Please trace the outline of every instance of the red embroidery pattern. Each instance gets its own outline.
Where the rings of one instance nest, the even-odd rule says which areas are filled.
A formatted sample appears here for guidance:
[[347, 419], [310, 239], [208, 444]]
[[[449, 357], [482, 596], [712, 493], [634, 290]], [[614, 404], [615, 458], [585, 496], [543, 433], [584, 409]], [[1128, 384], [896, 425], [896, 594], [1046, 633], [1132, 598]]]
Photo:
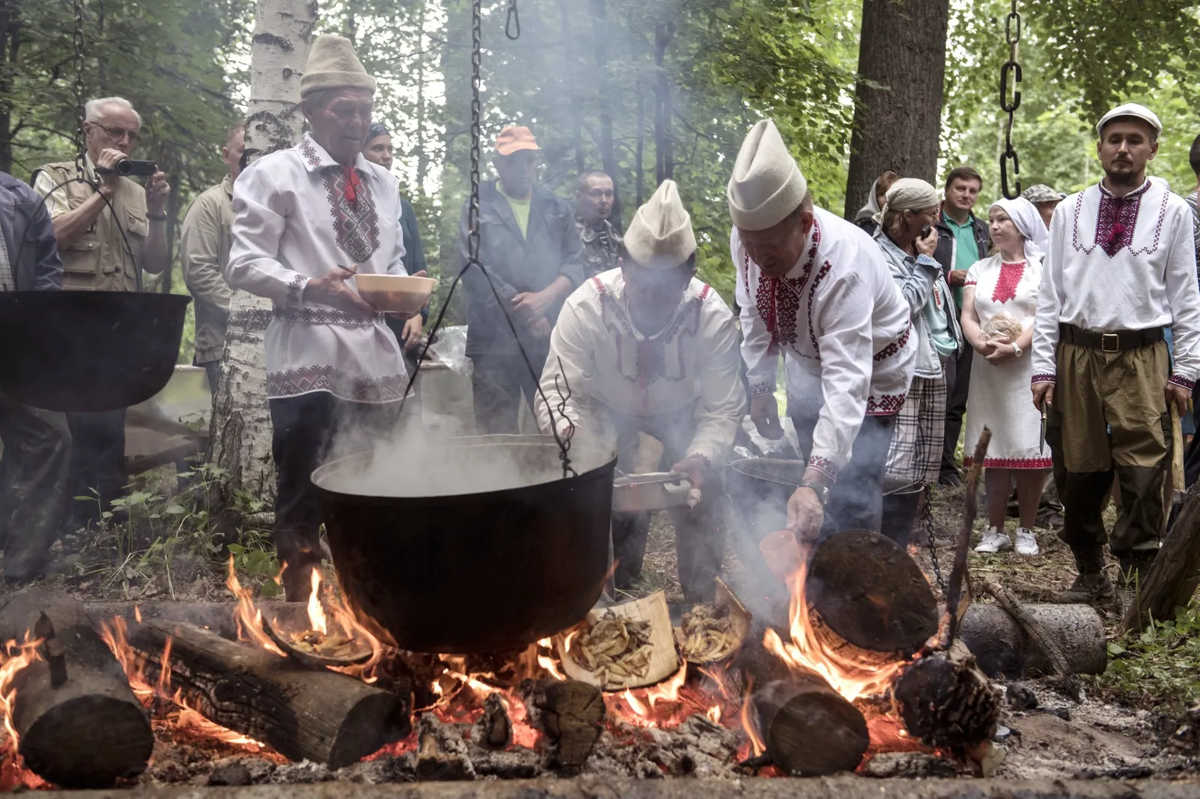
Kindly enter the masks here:
[[1178, 375], [1173, 375], [1169, 378], [1169, 382], [1180, 386], [1190, 390], [1194, 387], [1195, 381], [1183, 377]]
[[1031, 380], [1031, 384], [1044, 383], [1056, 383], [1056, 375], [1051, 373], [1037, 373], [1032, 376]]
[[813, 281], [809, 289], [807, 304], [808, 328], [811, 343], [818, 360], [820, 357], [820, 350], [817, 337], [813, 325], [813, 314], [812, 310], [815, 293], [820, 284], [830, 271], [831, 267], [830, 262], [826, 261]]
[[[366, 262], [380, 246], [380, 231], [375, 206], [369, 184], [361, 181], [356, 191], [346, 180], [341, 167], [336, 165], [324, 168], [323, 174], [337, 245], [344, 252], [356, 263]], [[353, 194], [354, 201], [348, 199]]]
[[[802, 273], [798, 278], [771, 278], [760, 271], [755, 303], [759, 315], [764, 321], [775, 345], [794, 345], [797, 339], [796, 324], [803, 288], [811, 273], [821, 238], [819, 223], [814, 220], [810, 246]], [[745, 254], [746, 290], [749, 295], [749, 255]]]
[[866, 415], [870, 416], [887, 415], [892, 415], [898, 413], [903, 406], [907, 396], [907, 392], [894, 395], [881, 395], [877, 397], [874, 395], [868, 396]]
[[750, 392], [751, 396], [757, 396], [765, 394], [770, 394], [774, 393], [775, 388], [770, 382], [757, 382], [750, 385]]
[[874, 355], [873, 360], [876, 362], [880, 362], [889, 358], [895, 355], [902, 350], [908, 341], [912, 330], [911, 321], [909, 326], [901, 336], [895, 341], [889, 344], [883, 349]]
[[992, 301], [1000, 304], [1016, 298], [1017, 288], [1023, 276], [1026, 265], [1024, 261], [1017, 263], [1000, 263], [1000, 273], [992, 297]]
[[298, 272], [287, 286], [286, 294], [287, 302], [293, 304], [299, 304], [301, 301], [303, 288], [306, 284], [306, 277]]
[[829, 477], [831, 482], [836, 482], [838, 473], [838, 469], [830, 459], [821, 456], [813, 455], [807, 460], [807, 468], [811, 468], [821, 472]]
[[[1052, 462], [1050, 458], [994, 458], [985, 456], [984, 463], [985, 468], [1028, 470], [1037, 469], [1052, 469]], [[964, 467], [969, 468], [972, 464], [973, 458], [967, 455], [964, 459]]]
[[327, 391], [338, 397], [359, 402], [388, 402], [401, 400], [408, 380], [406, 375], [398, 374], [377, 378], [353, 378], [332, 366], [314, 365], [302, 368], [269, 373], [267, 381], [268, 395], [274, 397], [288, 397], [318, 391]]
[[1165, 190], [1155, 223], [1153, 240], [1149, 246], [1135, 249], [1132, 245], [1134, 232], [1140, 212], [1140, 201], [1152, 185], [1149, 179], [1144, 185], [1130, 194], [1118, 202], [1102, 187], [1097, 188], [1101, 195], [1094, 238], [1090, 246], [1083, 244], [1080, 239], [1080, 222], [1084, 197], [1088, 192], [1080, 192], [1076, 198], [1074, 210], [1074, 227], [1072, 245], [1075, 250], [1089, 255], [1099, 246], [1111, 257], [1115, 256], [1122, 247], [1128, 247], [1130, 254], [1137, 256], [1156, 252], [1159, 246], [1171, 193]]
[[298, 146], [301, 154], [311, 169], [317, 169], [321, 164], [321, 160], [313, 143], [308, 136], [304, 136]]

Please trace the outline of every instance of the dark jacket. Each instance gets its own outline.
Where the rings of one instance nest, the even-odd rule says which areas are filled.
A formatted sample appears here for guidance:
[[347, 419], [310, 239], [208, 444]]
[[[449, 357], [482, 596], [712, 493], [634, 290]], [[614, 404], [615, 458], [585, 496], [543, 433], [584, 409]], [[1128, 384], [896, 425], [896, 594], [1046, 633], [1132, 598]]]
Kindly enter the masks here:
[[[401, 259], [406, 272], [410, 275], [420, 271], [427, 271], [427, 265], [415, 210], [409, 201], [403, 195], [400, 199], [401, 211], [399, 222], [402, 231], [405, 254]], [[421, 310], [422, 319], [427, 322], [429, 314], [429, 305]]]
[[61, 289], [63, 268], [58, 252], [57, 241], [52, 223], [42, 199], [28, 184], [0, 171], [0, 228], [7, 251], [17, 290], [46, 290]]
[[[943, 267], [944, 276], [948, 276], [949, 272], [953, 269], [956, 259], [956, 240], [953, 232], [945, 222], [944, 212], [939, 211], [938, 217], [935, 226], [940, 234], [933, 258]], [[990, 234], [988, 230], [988, 223], [971, 214], [970, 219], [974, 235], [978, 248], [977, 259], [986, 258], [991, 247]]]
[[[515, 294], [543, 290], [561, 275], [567, 277], [573, 289], [583, 283], [582, 247], [572, 210], [568, 203], [542, 187], [534, 187], [526, 237], [522, 236], [512, 209], [493, 181], [480, 186], [480, 245], [479, 260], [490, 276], [500, 299], [510, 307]], [[485, 275], [478, 268], [471, 268], [463, 277], [468, 299], [468, 328], [467, 355], [494, 354], [514, 355], [518, 347]], [[460, 270], [468, 262], [468, 204], [464, 204], [461, 214], [458, 245]], [[526, 333], [520, 337], [527, 352], [545, 352], [549, 342], [538, 341]], [[562, 307], [561, 302], [548, 309], [548, 317], [553, 325]], [[518, 331], [523, 327], [514, 318]]]

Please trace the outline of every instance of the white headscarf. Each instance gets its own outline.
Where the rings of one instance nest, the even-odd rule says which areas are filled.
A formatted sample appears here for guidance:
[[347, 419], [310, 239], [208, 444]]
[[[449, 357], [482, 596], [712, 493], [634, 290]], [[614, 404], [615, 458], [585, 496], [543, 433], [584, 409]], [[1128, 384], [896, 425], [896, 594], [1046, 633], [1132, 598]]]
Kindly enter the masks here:
[[995, 201], [989, 208], [1000, 207], [1008, 216], [1024, 239], [1024, 254], [1027, 259], [1044, 259], [1048, 246], [1048, 231], [1036, 207], [1022, 196], [1012, 200], [1002, 198]]
[[878, 177], [872, 184], [868, 197], [868, 201], [857, 213], [855, 217], [856, 222], [866, 218], [873, 218], [883, 210], [878, 206], [877, 197], [877, 191], [879, 183]]
[[936, 206], [940, 203], [936, 189], [926, 181], [913, 178], [899, 178], [887, 191], [883, 208], [874, 218], [878, 224], [883, 225], [883, 218], [889, 210], [901, 211], [908, 210], [916, 211]]

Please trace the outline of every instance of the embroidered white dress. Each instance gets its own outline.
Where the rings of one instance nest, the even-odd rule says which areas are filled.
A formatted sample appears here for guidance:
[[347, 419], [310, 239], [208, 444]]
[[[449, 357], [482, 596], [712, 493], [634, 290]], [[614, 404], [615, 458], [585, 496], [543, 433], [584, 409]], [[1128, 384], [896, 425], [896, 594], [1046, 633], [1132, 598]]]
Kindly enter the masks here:
[[1144, 185], [1122, 198], [1115, 197], [1101, 184], [1067, 197], [1055, 210], [1049, 233], [1049, 250], [1045, 259], [1033, 344], [1033, 382], [1055, 382], [1060, 322], [1093, 331], [1137, 330], [1171, 326], [1174, 339], [1173, 372], [1169, 381], [1190, 389], [1200, 373], [1200, 301], [1190, 207], [1160, 178], [1148, 178]]
[[[741, 377], [737, 333], [732, 312], [716, 292], [693, 277], [670, 321], [658, 335], [644, 336], [631, 322], [622, 272], [615, 268], [585, 281], [567, 300], [552, 333], [549, 353], [541, 379], [542, 392], [557, 407], [564, 377], [571, 393], [564, 406], [567, 419], [586, 434], [612, 435], [609, 414], [627, 417], [667, 417], [694, 407], [692, 422], [695, 431], [685, 454], [701, 456], [713, 465], [727, 456], [747, 406]], [[551, 421], [545, 403], [536, 401], [539, 428], [549, 432]]]
[[823, 471], [832, 481], [851, 458], [853, 443], [867, 415], [894, 415], [903, 404], [908, 392], [917, 351], [908, 308], [875, 242], [858, 227], [816, 207], [814, 225], [800, 262], [782, 279], [764, 276], [742, 247], [736, 228], [731, 234], [731, 250], [737, 270], [736, 298], [741, 310], [742, 348], [752, 396], [775, 392], [779, 356], [783, 354], [789, 407], [817, 417], [808, 466]]
[[[1041, 416], [1032, 403], [1029, 387], [1033, 371], [1033, 361], [1029, 354], [994, 366], [976, 353], [973, 359], [967, 408], [966, 439], [971, 449], [986, 425], [993, 433], [984, 462], [986, 468], [1021, 469], [1047, 469], [1051, 467], [1050, 451], [1040, 452]], [[998, 254], [975, 263], [968, 272], [965, 285], [975, 289], [975, 308], [982, 329], [1001, 312], [1018, 321], [1024, 331], [1033, 326], [1042, 276], [1042, 265], [1036, 258], [1017, 263], [1004, 263]], [[968, 451], [964, 464], [970, 465], [971, 457]]]
[[382, 168], [357, 156], [352, 179], [307, 133], [296, 147], [267, 155], [248, 167], [234, 184], [232, 246], [225, 276], [231, 286], [272, 300], [273, 308], [265, 336], [268, 397], [283, 398], [324, 391], [346, 401], [378, 403], [400, 400], [408, 379], [401, 350], [382, 314], [356, 315], [306, 300], [304, 293], [309, 280], [338, 272], [337, 265], [353, 266], [362, 274], [406, 274], [401, 259], [405, 252], [399, 225], [400, 205], [397, 181]]

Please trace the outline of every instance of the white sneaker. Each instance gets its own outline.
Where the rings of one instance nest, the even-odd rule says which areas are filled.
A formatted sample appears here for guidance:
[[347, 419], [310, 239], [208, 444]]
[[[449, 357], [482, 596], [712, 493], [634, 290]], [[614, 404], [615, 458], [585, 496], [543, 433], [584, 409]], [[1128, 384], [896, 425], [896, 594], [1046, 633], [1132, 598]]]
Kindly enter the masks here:
[[1012, 549], [1012, 542], [1008, 535], [999, 531], [994, 527], [989, 527], [983, 534], [981, 542], [975, 548], [975, 552], [986, 553], [995, 553], [1007, 550]]
[[1033, 531], [1027, 528], [1018, 527], [1016, 531], [1016, 550], [1018, 554], [1026, 556], [1037, 556], [1040, 552], [1039, 546]]

